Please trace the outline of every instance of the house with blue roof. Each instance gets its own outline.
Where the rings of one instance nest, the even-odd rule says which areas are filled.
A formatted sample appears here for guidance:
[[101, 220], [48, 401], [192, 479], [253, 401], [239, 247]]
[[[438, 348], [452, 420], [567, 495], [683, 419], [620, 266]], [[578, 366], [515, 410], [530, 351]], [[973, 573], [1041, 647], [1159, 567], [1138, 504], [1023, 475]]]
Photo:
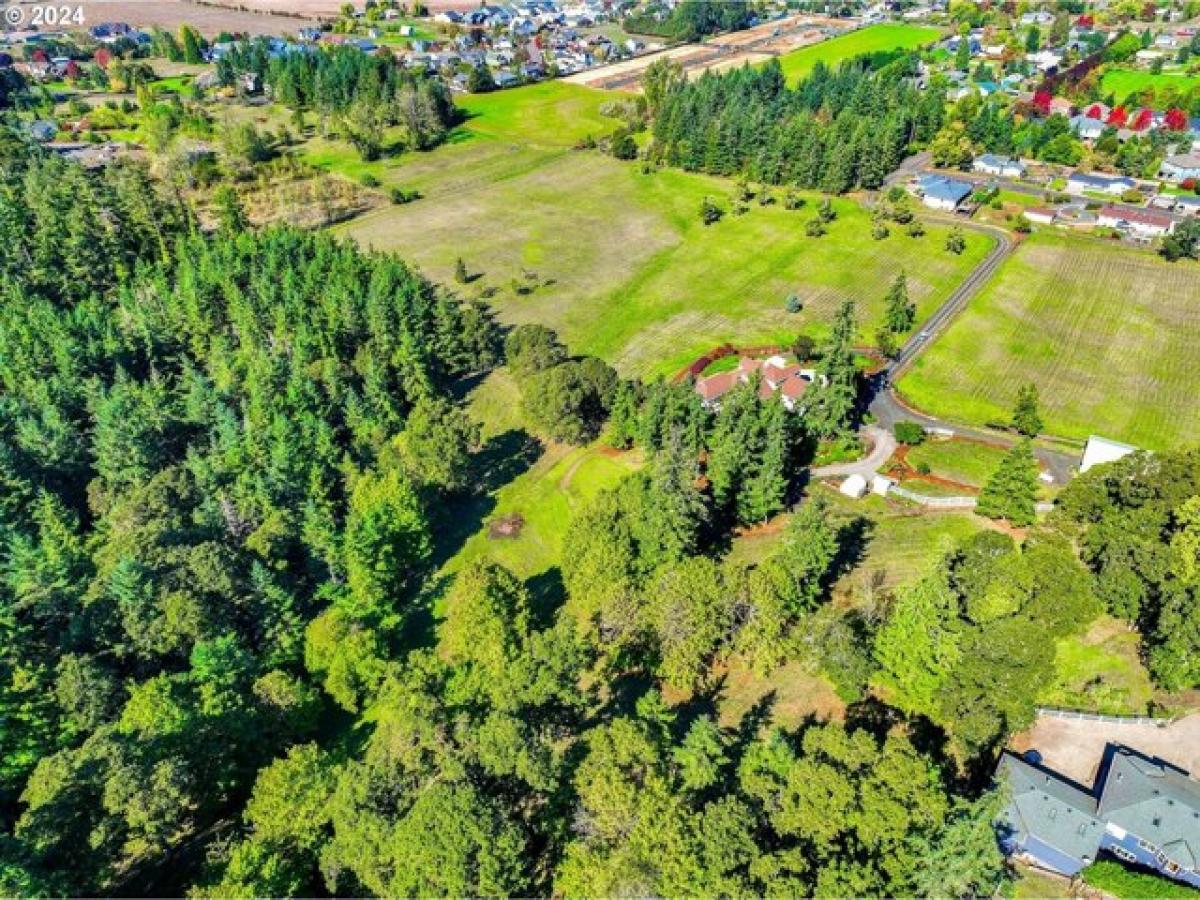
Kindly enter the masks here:
[[1066, 192], [1074, 194], [1084, 194], [1090, 192], [1109, 194], [1118, 196], [1137, 187], [1137, 182], [1127, 176], [1109, 176], [1096, 173], [1089, 173], [1075, 172], [1069, 176], [1066, 185]]
[[1026, 170], [1024, 163], [1018, 158], [1003, 156], [996, 154], [982, 154], [973, 160], [973, 170], [982, 173], [1007, 178], [1020, 178], [1024, 177]]
[[1009, 788], [1009, 802], [996, 823], [999, 840], [1006, 853], [1071, 877], [1105, 854], [1130, 865], [1141, 867], [1200, 888], [1200, 783], [1174, 767], [1121, 745], [1109, 745], [1095, 787], [1089, 790], [1027, 758], [1006, 752], [1001, 758], [996, 777]]
[[953, 211], [973, 192], [973, 185], [969, 182], [938, 175], [925, 175], [919, 179], [916, 186], [924, 204], [930, 208]]

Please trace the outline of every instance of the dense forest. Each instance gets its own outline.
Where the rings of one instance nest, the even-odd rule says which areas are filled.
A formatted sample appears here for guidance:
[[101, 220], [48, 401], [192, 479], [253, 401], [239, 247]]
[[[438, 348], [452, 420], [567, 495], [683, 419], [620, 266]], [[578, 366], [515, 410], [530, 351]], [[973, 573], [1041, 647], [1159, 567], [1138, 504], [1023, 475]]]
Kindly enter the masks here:
[[667, 84], [647, 84], [647, 97], [654, 111], [652, 155], [671, 165], [721, 175], [744, 175], [767, 184], [792, 184], [839, 194], [857, 186], [877, 188], [905, 157], [914, 143], [927, 143], [942, 125], [946, 97], [939, 89], [919, 91], [911, 77], [916, 74], [917, 58], [915, 54], [877, 54], [857, 58], [832, 69], [821, 63], [794, 89], [788, 88], [777, 59], [757, 68], [745, 67], [719, 74], [708, 72], [692, 82], [679, 78], [658, 78]]
[[[544, 326], [501, 329], [483, 304], [464, 301], [395, 258], [294, 228], [251, 229], [231, 192], [208, 234], [175, 192], [135, 162], [85, 172], [0, 130], [0, 893], [7, 895], [686, 895], [989, 896], [1009, 878], [992, 826], [1002, 796], [988, 788], [997, 750], [1029, 722], [1055, 663], [1054, 638], [1081, 633], [1104, 609], [1138, 627], [1153, 677], [1168, 690], [1200, 685], [1200, 452], [1135, 456], [1084, 475], [1064, 491], [1057, 512], [1020, 539], [991, 530], [947, 548], [913, 584], [833, 604], [831, 585], [862, 558], [863, 522], [836, 514], [802, 479], [815, 447], [852, 437], [860, 410], [853, 304], [840, 307], [797, 417], [750, 381], [707, 412], [689, 385], [623, 380], [603, 360], [575, 356]], [[907, 86], [908, 58], [857, 61], [788, 90], [776, 65], [651, 90], [657, 154], [686, 167], [840, 190], [878, 183], [912, 141], [929, 139], [941, 125], [941, 107]], [[475, 379], [503, 363], [519, 384], [523, 419], [540, 439], [636, 448], [645, 465], [574, 512], [560, 566], [527, 581], [486, 560], [445, 571], [490, 486], [520, 470], [525, 449], [496, 438], [484, 444], [461, 399]], [[333, 53], [248, 61], [295, 110], [354, 118], [361, 91], [381, 91], [399, 106], [431, 88]], [[775, 725], [769, 696], [731, 723], [717, 709], [725, 670], [735, 659], [762, 675], [787, 662], [825, 676], [848, 706], [844, 721]], [[772, 552], [752, 563], [729, 553], [734, 529], [791, 511]]]

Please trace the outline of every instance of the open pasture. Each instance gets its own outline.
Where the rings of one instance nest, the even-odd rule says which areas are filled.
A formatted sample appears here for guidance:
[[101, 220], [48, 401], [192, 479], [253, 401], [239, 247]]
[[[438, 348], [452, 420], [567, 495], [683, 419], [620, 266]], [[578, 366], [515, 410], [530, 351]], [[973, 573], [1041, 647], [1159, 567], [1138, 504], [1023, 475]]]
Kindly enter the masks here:
[[932, 414], [974, 424], [1008, 421], [1018, 387], [1028, 381], [1038, 386], [1047, 433], [1080, 439], [1095, 433], [1157, 451], [1200, 438], [1200, 398], [1195, 389], [1200, 380], [1200, 306], [1197, 302], [1200, 266], [1192, 262], [1167, 263], [1153, 253], [1088, 238], [1040, 233], [1027, 240], [1003, 265], [994, 278], [900, 382], [900, 390], [916, 406]]
[[[463, 293], [486, 291], [503, 322], [540, 322], [556, 329], [573, 352], [600, 355], [627, 374], [669, 374], [722, 341], [753, 344], [789, 341], [799, 330], [820, 336], [842, 299], [858, 300], [861, 338], [870, 343], [882, 312], [882, 299], [895, 272], [906, 271], [919, 318], [933, 310], [989, 250], [990, 238], [967, 232], [967, 251], [956, 257], [943, 249], [947, 229], [930, 223], [924, 236], [912, 239], [896, 229], [885, 241], [872, 240], [869, 215], [855, 201], [834, 200], [838, 216], [824, 237], [806, 237], [804, 229], [821, 197], [809, 193], [806, 208], [793, 211], [752, 201], [747, 212], [705, 227], [698, 212], [706, 195], [730, 211], [734, 185], [727, 180], [667, 169], [644, 174], [639, 164], [617, 161], [598, 152], [570, 149], [583, 136], [617, 124], [599, 115], [599, 106], [612, 95], [570, 85], [545, 84], [467, 100], [471, 117], [447, 145], [429, 153], [385, 161], [372, 170], [384, 182], [420, 191], [421, 201], [386, 207], [341, 226], [340, 232], [378, 249], [396, 251], [438, 280], [450, 283], [458, 257], [477, 278]], [[800, 313], [787, 313], [784, 301], [795, 292], [805, 306]]]
[[873, 25], [791, 52], [780, 57], [780, 62], [788, 84], [793, 86], [809, 74], [819, 61], [834, 67], [843, 60], [864, 54], [899, 49], [913, 49], [932, 42], [940, 36], [941, 29], [925, 26], [891, 23]]

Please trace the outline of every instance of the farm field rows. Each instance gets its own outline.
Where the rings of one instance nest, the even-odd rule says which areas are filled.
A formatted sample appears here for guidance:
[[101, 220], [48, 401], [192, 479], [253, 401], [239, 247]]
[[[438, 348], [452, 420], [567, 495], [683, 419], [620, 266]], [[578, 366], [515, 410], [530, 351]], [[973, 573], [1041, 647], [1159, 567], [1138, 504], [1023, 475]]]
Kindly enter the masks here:
[[784, 74], [789, 85], [794, 85], [808, 75], [818, 61], [834, 66], [841, 61], [861, 54], [900, 49], [913, 49], [936, 40], [941, 34], [940, 29], [934, 27], [889, 23], [873, 25], [784, 55], [779, 58]]
[[[438, 280], [449, 283], [459, 256], [480, 279], [464, 292], [492, 288], [491, 302], [505, 323], [539, 322], [557, 329], [573, 352], [600, 355], [626, 374], [667, 374], [720, 342], [764, 343], [790, 340], [801, 329], [819, 337], [842, 298], [860, 301], [860, 335], [869, 342], [882, 312], [882, 300], [893, 274], [904, 269], [920, 317], [932, 311], [989, 250], [990, 238], [967, 232], [967, 250], [959, 257], [944, 251], [945, 227], [929, 224], [925, 236], [911, 239], [896, 228], [887, 240], [873, 241], [868, 213], [851, 200], [834, 200], [838, 216], [823, 238], [806, 237], [803, 229], [820, 197], [808, 194], [809, 207], [795, 212], [751, 202], [749, 212], [706, 227], [699, 221], [700, 202], [709, 195], [728, 208], [734, 185], [726, 180], [669, 169], [643, 174], [640, 167], [594, 152], [569, 149], [582, 137], [616, 127], [598, 111], [609, 95], [572, 85], [548, 83], [472, 99], [465, 105], [474, 113], [447, 147], [371, 166], [382, 182], [420, 190], [423, 199], [408, 205], [387, 207], [341, 226], [339, 231], [370, 247], [398, 252]], [[536, 289], [518, 294], [512, 285], [527, 272], [535, 275]], [[799, 314], [785, 312], [785, 298], [795, 292], [805, 305]]]
[[1024, 243], [959, 317], [900, 382], [900, 390], [916, 406], [932, 414], [972, 424], [1007, 421], [1019, 385], [1029, 381], [1037, 385], [1047, 432], [1079, 440], [1096, 433], [1156, 451], [1200, 439], [1200, 399], [1194, 389], [1200, 378], [1200, 356], [1194, 351], [1200, 336], [1200, 309], [1195, 302], [1200, 270], [1193, 262], [1167, 263], [1154, 254], [1081, 237], [1037, 233]]

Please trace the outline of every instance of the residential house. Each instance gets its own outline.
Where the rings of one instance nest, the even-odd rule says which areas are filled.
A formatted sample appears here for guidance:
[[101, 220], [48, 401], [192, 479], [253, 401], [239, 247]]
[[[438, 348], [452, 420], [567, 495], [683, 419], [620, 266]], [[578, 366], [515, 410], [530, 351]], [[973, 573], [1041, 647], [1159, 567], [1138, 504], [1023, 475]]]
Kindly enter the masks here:
[[957, 179], [934, 175], [926, 175], [919, 179], [916, 186], [924, 204], [931, 208], [949, 211], [954, 211], [974, 191], [971, 183]]
[[1031, 223], [1049, 225], [1054, 223], [1058, 214], [1053, 208], [1047, 207], [1034, 206], [1024, 210], [1024, 215]]
[[1061, 63], [1063, 58], [1061, 53], [1050, 50], [1045, 50], [1027, 55], [1026, 61], [1041, 71], [1046, 72], [1057, 68]]
[[1127, 747], [1109, 744], [1095, 786], [1089, 790], [1028, 759], [1005, 752], [996, 775], [1008, 784], [1012, 797], [997, 823], [1000, 841], [1006, 852], [1071, 877], [1104, 854], [1147, 869], [1200, 888], [1200, 784], [1178, 769]]
[[776, 355], [764, 360], [742, 357], [736, 369], [697, 379], [695, 389], [706, 409], [719, 410], [721, 398], [740, 385], [749, 383], [756, 373], [759, 378], [758, 395], [763, 400], [777, 394], [789, 412], [804, 412], [800, 402], [815, 376], [815, 372], [787, 362], [784, 357]]
[[28, 131], [31, 137], [36, 141], [40, 143], [45, 143], [53, 140], [58, 131], [57, 123], [49, 120], [38, 120], [31, 123], [28, 127]]
[[1069, 99], [1062, 97], [1055, 97], [1051, 99], [1049, 106], [1051, 115], [1059, 114], [1069, 118], [1074, 108], [1073, 104]]
[[1200, 180], [1200, 153], [1177, 154], [1167, 157], [1162, 163], [1158, 174], [1159, 178], [1177, 184], [1190, 180]]
[[1137, 187], [1137, 183], [1133, 179], [1123, 176], [1109, 176], [1093, 173], [1086, 173], [1076, 172], [1069, 176], [1066, 185], [1066, 192], [1076, 194], [1082, 194], [1090, 192], [1103, 193], [1118, 196]]
[[1174, 218], [1168, 214], [1152, 210], [1129, 207], [1106, 206], [1099, 210], [1097, 222], [1102, 227], [1114, 228], [1137, 238], [1150, 239], [1172, 233], [1176, 224]]
[[1099, 138], [1103, 133], [1106, 127], [1103, 120], [1087, 115], [1078, 115], [1071, 118], [1070, 123], [1071, 130], [1082, 140], [1093, 141]]
[[1200, 196], [1193, 195], [1189, 196], [1175, 196], [1174, 211], [1187, 216], [1200, 216]]
[[975, 159], [973, 163], [974, 171], [1007, 178], [1023, 178], [1026, 172], [1026, 168], [1023, 162], [1017, 158], [1000, 156], [995, 154], [983, 154]]

